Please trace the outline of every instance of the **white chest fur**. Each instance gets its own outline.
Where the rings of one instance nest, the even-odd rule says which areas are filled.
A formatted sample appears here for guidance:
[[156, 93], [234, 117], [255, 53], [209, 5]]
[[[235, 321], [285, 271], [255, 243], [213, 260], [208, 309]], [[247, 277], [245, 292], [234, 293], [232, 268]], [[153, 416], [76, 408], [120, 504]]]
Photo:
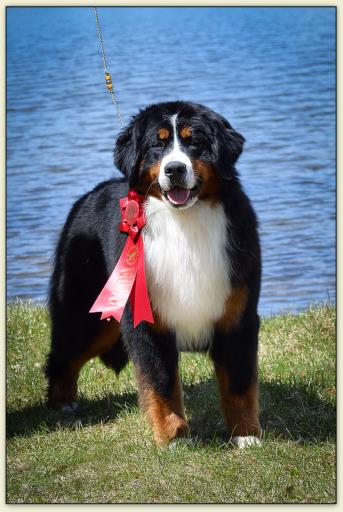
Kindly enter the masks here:
[[163, 323], [176, 332], [177, 340], [180, 350], [195, 350], [205, 348], [212, 334], [214, 322], [222, 316], [226, 299], [230, 292], [230, 268], [226, 248], [228, 243], [227, 236], [227, 222], [222, 205], [218, 204], [213, 206], [200, 200], [189, 209], [175, 210], [156, 198], [150, 197], [146, 203], [146, 224], [144, 230], [145, 265], [149, 294], [153, 309], [157, 311]]

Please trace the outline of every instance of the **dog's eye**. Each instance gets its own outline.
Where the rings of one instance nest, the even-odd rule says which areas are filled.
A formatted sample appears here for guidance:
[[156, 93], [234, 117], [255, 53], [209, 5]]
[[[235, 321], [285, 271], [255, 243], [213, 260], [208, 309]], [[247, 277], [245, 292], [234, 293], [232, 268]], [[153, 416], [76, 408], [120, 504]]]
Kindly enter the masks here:
[[192, 136], [188, 136], [188, 137], [183, 139], [184, 144], [188, 146], [193, 145], [191, 144], [195, 141], [194, 140]]
[[153, 146], [153, 147], [162, 148], [163, 148], [165, 144], [163, 140], [158, 140]]
[[188, 149], [192, 151], [198, 149], [200, 149], [201, 146], [201, 142], [193, 137], [188, 137], [188, 138], [184, 140], [184, 144]]

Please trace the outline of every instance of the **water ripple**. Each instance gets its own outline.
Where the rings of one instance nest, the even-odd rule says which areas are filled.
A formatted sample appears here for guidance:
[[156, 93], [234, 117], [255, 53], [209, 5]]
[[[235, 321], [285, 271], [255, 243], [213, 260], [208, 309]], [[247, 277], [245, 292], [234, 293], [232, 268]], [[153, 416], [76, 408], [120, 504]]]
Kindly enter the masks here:
[[[109, 63], [125, 121], [139, 109], [152, 102], [179, 99], [188, 99], [206, 104], [229, 119], [233, 126], [247, 138], [246, 146], [238, 166], [242, 182], [258, 213], [263, 253], [263, 280], [260, 310], [262, 314], [304, 309], [310, 303], [335, 299], [335, 10], [330, 8], [123, 8], [100, 8]], [[55, 243], [65, 218], [74, 200], [99, 182], [114, 175], [112, 148], [120, 127], [113, 114], [111, 102], [103, 83], [103, 71], [92, 8], [8, 8], [7, 12], [7, 294], [9, 299], [16, 297], [45, 300]]]

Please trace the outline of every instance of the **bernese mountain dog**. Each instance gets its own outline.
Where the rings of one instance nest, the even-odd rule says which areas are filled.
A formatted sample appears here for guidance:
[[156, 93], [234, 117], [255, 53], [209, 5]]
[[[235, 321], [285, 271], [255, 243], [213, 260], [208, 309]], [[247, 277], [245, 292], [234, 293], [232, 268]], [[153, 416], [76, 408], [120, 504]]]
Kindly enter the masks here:
[[[50, 285], [51, 347], [45, 369], [48, 385], [48, 406], [72, 411], [77, 405], [77, 381], [80, 370], [87, 361], [97, 356], [118, 374], [130, 358], [135, 369], [140, 404], [150, 421], [157, 444], [167, 443], [188, 433], [178, 369], [179, 351], [205, 351], [213, 361], [221, 398], [222, 407], [228, 429], [228, 439], [238, 447], [260, 443], [261, 430], [259, 422], [257, 357], [259, 322], [257, 308], [260, 289], [261, 259], [256, 215], [240, 183], [235, 165], [243, 147], [244, 139], [225, 118], [204, 106], [189, 102], [178, 101], [154, 104], [139, 112], [119, 135], [114, 149], [114, 161], [123, 176], [103, 182], [76, 202], [67, 219], [56, 250], [55, 265]], [[119, 202], [131, 188], [144, 196], [145, 225], [143, 231], [146, 282], [155, 324], [144, 321], [134, 328], [130, 304], [126, 305], [121, 322], [100, 320], [100, 315], [88, 312], [117, 263], [128, 236], [117, 229], [121, 219]]]

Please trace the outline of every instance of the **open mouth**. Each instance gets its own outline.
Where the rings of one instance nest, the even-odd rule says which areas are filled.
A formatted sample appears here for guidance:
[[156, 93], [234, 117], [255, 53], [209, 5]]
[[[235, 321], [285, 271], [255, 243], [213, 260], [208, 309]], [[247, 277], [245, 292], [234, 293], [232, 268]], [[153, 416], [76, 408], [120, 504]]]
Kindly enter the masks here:
[[163, 195], [169, 202], [172, 206], [177, 207], [182, 207], [188, 205], [196, 196], [196, 188], [192, 189], [187, 189], [179, 186], [175, 186], [168, 191], [163, 191]]

